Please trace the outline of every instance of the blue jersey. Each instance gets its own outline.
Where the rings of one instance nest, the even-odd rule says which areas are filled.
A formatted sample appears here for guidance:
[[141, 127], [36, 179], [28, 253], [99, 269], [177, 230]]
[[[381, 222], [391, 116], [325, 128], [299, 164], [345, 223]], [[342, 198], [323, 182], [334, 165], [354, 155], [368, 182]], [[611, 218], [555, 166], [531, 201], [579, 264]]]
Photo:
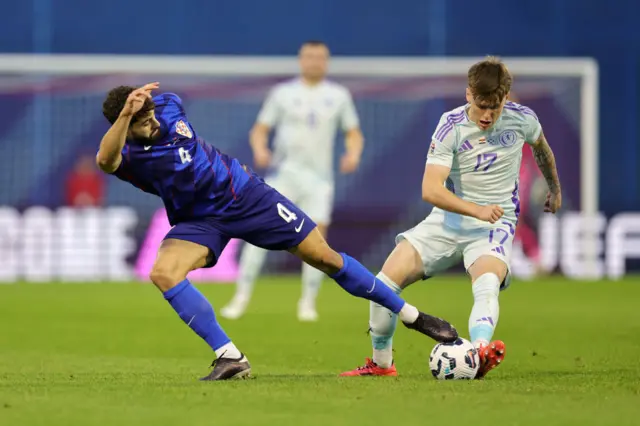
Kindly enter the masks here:
[[163, 200], [170, 224], [206, 218], [220, 219], [225, 217], [225, 212], [243, 190], [261, 179], [236, 159], [222, 153], [198, 137], [196, 131], [189, 122], [179, 97], [171, 92], [154, 97], [156, 118], [160, 124], [160, 137], [147, 145], [136, 142], [127, 141], [122, 151], [122, 162], [114, 175], [146, 192], [159, 196]]

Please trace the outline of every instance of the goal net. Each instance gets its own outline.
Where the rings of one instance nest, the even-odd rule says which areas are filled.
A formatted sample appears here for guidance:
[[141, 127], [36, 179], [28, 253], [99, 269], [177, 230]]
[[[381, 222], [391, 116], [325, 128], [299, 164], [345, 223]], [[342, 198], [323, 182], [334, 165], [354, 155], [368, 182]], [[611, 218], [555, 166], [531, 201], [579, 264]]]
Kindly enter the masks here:
[[[5, 122], [0, 131], [0, 154], [4, 160], [0, 176], [0, 281], [111, 280], [145, 279], [159, 242], [168, 228], [160, 201], [114, 178], [95, 177], [92, 162], [100, 140], [108, 126], [100, 111], [106, 91], [117, 85], [137, 85], [160, 80], [162, 91], [176, 92], [183, 100], [190, 120], [201, 136], [214, 145], [250, 165], [252, 160], [247, 134], [270, 87], [279, 82], [296, 76], [296, 58], [133, 56], [38, 56], [0, 55], [0, 112]], [[370, 268], [379, 268], [393, 244], [395, 234], [418, 223], [431, 208], [421, 201], [420, 184], [430, 137], [442, 113], [463, 104], [467, 68], [479, 58], [433, 59], [333, 58], [330, 71], [331, 79], [348, 86], [354, 97], [366, 142], [361, 168], [355, 175], [337, 177], [333, 221], [329, 237], [333, 245], [363, 260]], [[597, 139], [597, 66], [589, 59], [503, 59], [514, 76], [513, 98], [535, 110], [553, 147], [561, 176], [566, 211], [597, 212]], [[553, 226], [540, 221], [545, 188], [526, 147], [521, 175], [522, 210], [514, 272], [524, 276], [538, 263], [551, 270], [558, 262], [558, 254], [549, 255], [540, 247], [556, 244]], [[194, 278], [206, 281], [227, 281], [235, 279], [239, 242], [231, 243], [216, 269], [195, 272]], [[282, 271], [298, 267], [293, 257], [275, 256], [269, 270]], [[336, 157], [343, 152], [339, 142]], [[98, 207], [76, 207], [94, 204]]]

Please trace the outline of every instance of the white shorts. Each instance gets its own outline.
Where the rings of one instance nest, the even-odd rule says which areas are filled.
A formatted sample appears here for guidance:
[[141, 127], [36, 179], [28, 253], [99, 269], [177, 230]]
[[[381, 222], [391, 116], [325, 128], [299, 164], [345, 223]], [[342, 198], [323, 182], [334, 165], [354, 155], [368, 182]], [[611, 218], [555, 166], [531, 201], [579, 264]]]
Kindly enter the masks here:
[[487, 223], [487, 226], [470, 230], [458, 230], [445, 225], [443, 215], [432, 214], [413, 228], [399, 234], [396, 238], [396, 243], [406, 239], [416, 250], [422, 259], [425, 278], [441, 273], [463, 261], [467, 271], [479, 257], [486, 255], [493, 256], [503, 260], [508, 269], [507, 275], [501, 286], [501, 291], [509, 286], [511, 278], [510, 261], [515, 230], [515, 225], [509, 221], [503, 219], [494, 225]]
[[317, 180], [303, 179], [282, 173], [277, 173], [266, 178], [265, 182], [277, 190], [283, 195], [289, 199], [308, 215], [316, 224], [326, 225], [330, 225], [334, 198], [334, 187], [333, 183], [322, 180]]

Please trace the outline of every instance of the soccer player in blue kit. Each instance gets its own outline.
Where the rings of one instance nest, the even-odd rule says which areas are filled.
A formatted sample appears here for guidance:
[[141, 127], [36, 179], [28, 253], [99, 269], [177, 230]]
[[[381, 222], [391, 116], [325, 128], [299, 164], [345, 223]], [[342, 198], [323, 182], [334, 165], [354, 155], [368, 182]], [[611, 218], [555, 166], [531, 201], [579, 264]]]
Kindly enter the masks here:
[[151, 83], [139, 88], [124, 86], [116, 87], [109, 92], [103, 105], [103, 114], [112, 125], [102, 139], [96, 160], [102, 170], [162, 199], [172, 228], [161, 244], [150, 278], [182, 320], [213, 349], [216, 355], [212, 372], [201, 380], [220, 380], [249, 377], [251, 370], [250, 364], [219, 325], [211, 304], [185, 277], [194, 269], [213, 266], [230, 238], [238, 238], [268, 250], [287, 250], [328, 275], [350, 294], [373, 301], [396, 313], [405, 325], [438, 341], [454, 341], [458, 333], [448, 322], [418, 311], [376, 278], [356, 260], [329, 247], [311, 219], [302, 211], [245, 166], [200, 139], [188, 120], [180, 98], [169, 92], [152, 97], [151, 91], [159, 88], [159, 83]]

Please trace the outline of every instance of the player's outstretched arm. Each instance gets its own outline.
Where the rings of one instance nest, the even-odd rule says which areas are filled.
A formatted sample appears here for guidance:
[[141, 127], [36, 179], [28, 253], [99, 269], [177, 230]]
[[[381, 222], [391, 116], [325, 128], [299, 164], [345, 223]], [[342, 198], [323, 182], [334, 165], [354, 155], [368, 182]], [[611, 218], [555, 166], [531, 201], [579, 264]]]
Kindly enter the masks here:
[[250, 145], [253, 151], [255, 167], [263, 169], [269, 167], [271, 160], [271, 152], [268, 146], [269, 135], [271, 127], [268, 125], [257, 121], [250, 132]]
[[129, 126], [131, 122], [132, 116], [123, 116], [121, 115], [103, 137], [100, 146], [96, 159], [97, 164], [100, 169], [107, 173], [114, 173], [118, 168], [122, 160], [121, 152], [125, 143]]
[[561, 205], [561, 188], [554, 155], [542, 131], [535, 143], [531, 145], [535, 160], [548, 185], [549, 191], [545, 205], [545, 211], [554, 213], [560, 209]]
[[364, 138], [360, 128], [356, 127], [345, 132], [345, 153], [341, 159], [340, 168], [341, 173], [345, 173], [346, 174], [355, 172], [359, 166], [364, 146]]
[[500, 206], [494, 205], [483, 206], [470, 202], [464, 200], [454, 194], [443, 185], [450, 172], [450, 168], [448, 167], [436, 164], [427, 164], [423, 178], [422, 187], [422, 194], [423, 200], [437, 207], [447, 211], [477, 218], [494, 224], [505, 212]]
[[151, 83], [135, 90], [129, 95], [119, 116], [102, 138], [96, 160], [98, 167], [106, 173], [112, 173], [118, 169], [122, 160], [121, 153], [124, 146], [131, 121], [135, 114], [140, 111], [147, 99], [151, 99], [151, 91], [159, 87], [159, 83]]

